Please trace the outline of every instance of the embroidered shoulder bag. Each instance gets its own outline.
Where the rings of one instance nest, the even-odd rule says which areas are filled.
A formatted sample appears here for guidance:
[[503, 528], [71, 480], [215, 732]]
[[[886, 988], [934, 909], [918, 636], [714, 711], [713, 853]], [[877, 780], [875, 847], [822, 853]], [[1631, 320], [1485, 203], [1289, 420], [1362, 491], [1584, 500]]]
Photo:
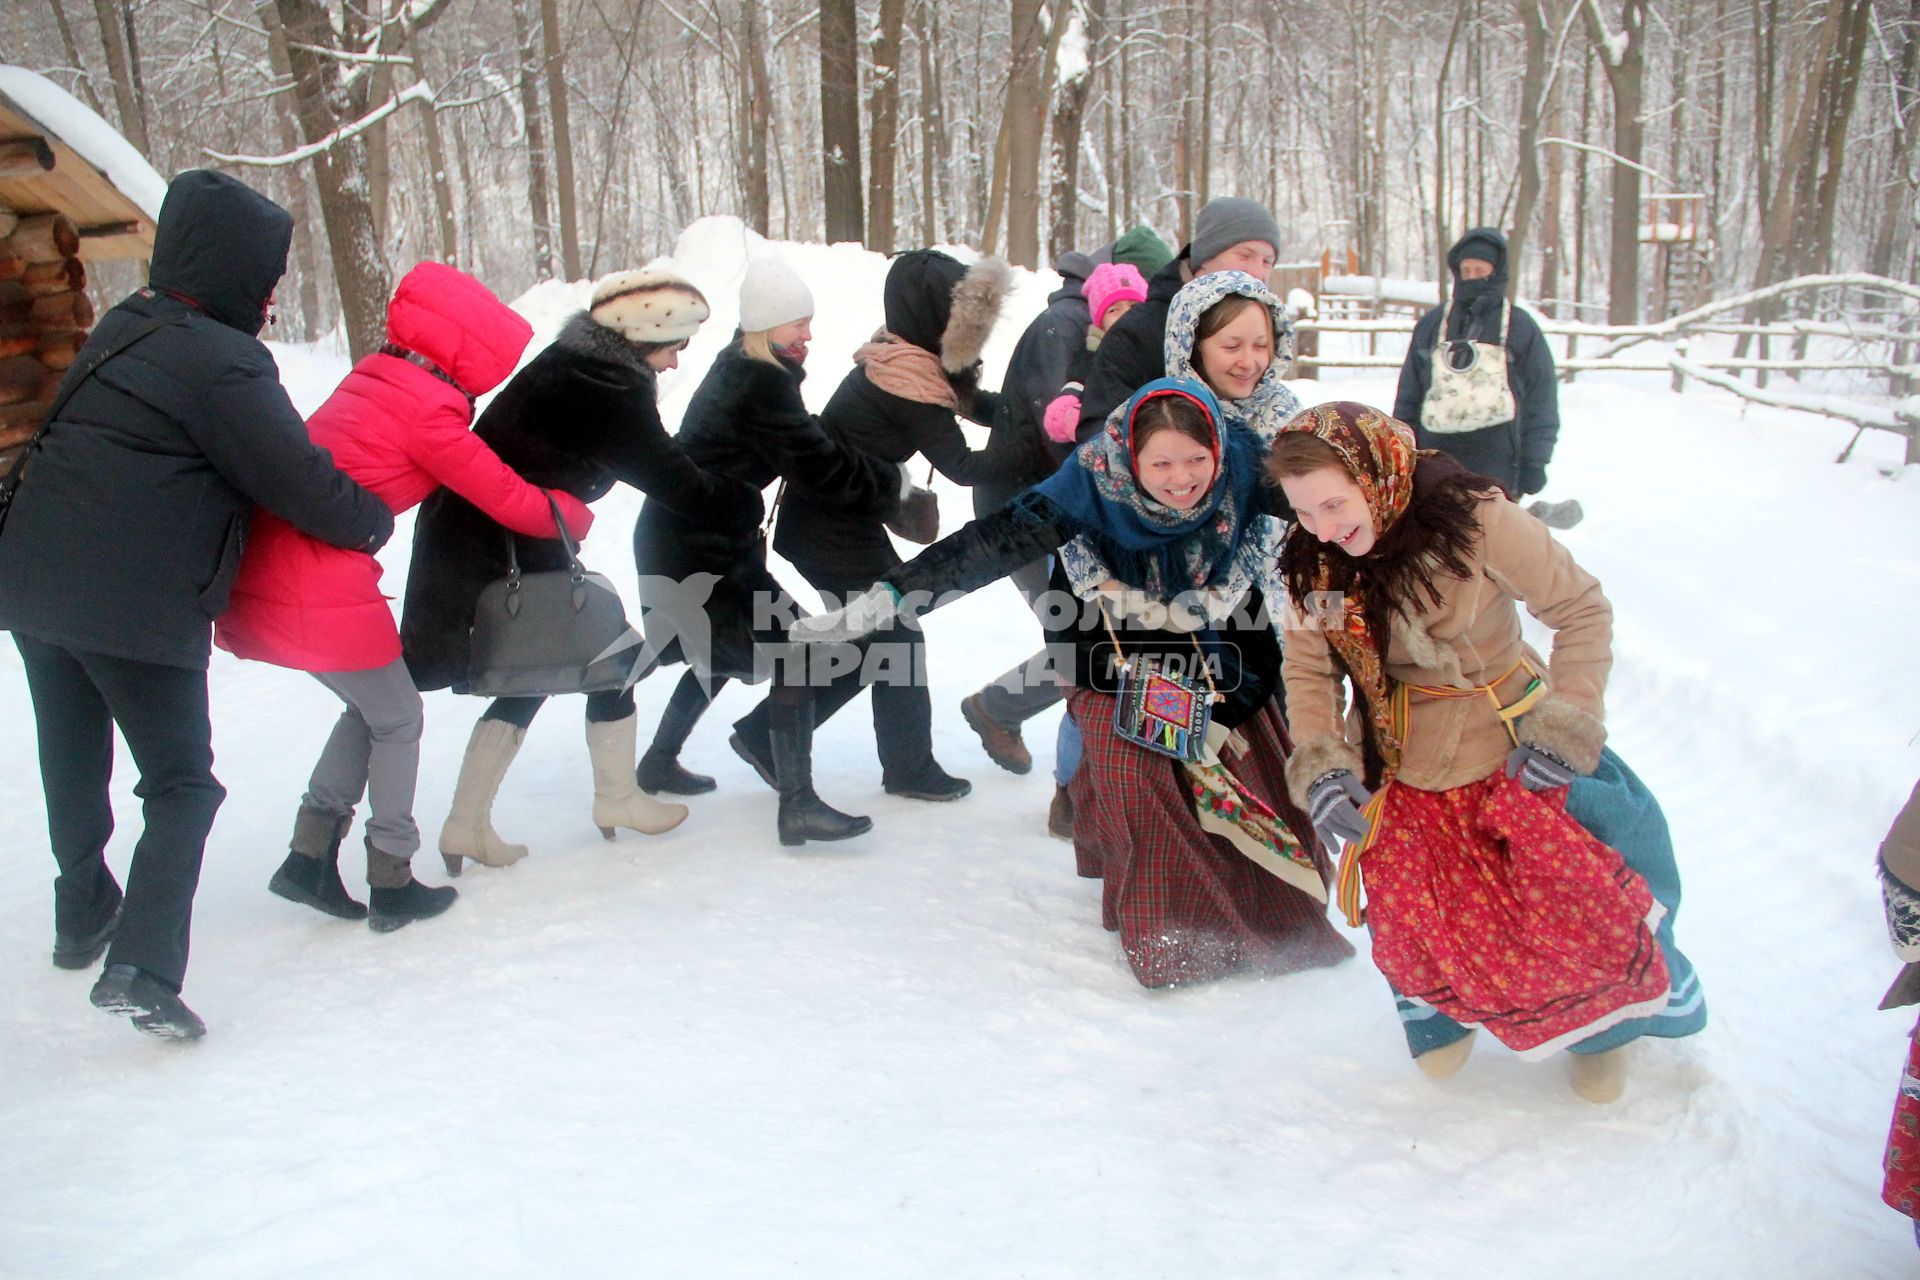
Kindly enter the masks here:
[[1511, 331], [1511, 302], [1503, 302], [1501, 342], [1445, 341], [1454, 303], [1451, 299], [1438, 331], [1442, 338], [1433, 349], [1431, 383], [1421, 406], [1421, 423], [1430, 433], [1449, 434], [1478, 430], [1512, 421], [1518, 411], [1508, 376], [1508, 352], [1504, 341]]
[[1104, 600], [1099, 605], [1119, 669], [1114, 726], [1117, 736], [1149, 750], [1187, 762], [1199, 761], [1205, 748], [1214, 702], [1221, 700], [1197, 638], [1189, 634], [1197, 673], [1180, 670], [1163, 655], [1141, 655], [1129, 660], [1121, 648]]

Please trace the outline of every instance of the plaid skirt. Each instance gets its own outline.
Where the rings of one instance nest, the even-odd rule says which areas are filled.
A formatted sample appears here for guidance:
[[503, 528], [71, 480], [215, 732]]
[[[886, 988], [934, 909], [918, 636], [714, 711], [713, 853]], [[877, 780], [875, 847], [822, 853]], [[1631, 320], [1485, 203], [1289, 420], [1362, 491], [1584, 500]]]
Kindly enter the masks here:
[[[1355, 952], [1328, 920], [1324, 905], [1256, 865], [1225, 840], [1203, 830], [1194, 815], [1180, 762], [1122, 740], [1112, 729], [1114, 697], [1083, 688], [1071, 694], [1070, 712], [1084, 731], [1085, 757], [1070, 786], [1078, 874], [1103, 879], [1102, 923], [1118, 933], [1127, 961], [1143, 986], [1158, 988], [1209, 980], [1242, 971], [1277, 974], [1337, 964]], [[1307, 819], [1289, 800], [1282, 771], [1291, 748], [1278, 712], [1270, 705], [1240, 730], [1251, 750], [1230, 762], [1236, 778], [1274, 809], [1327, 870]]]

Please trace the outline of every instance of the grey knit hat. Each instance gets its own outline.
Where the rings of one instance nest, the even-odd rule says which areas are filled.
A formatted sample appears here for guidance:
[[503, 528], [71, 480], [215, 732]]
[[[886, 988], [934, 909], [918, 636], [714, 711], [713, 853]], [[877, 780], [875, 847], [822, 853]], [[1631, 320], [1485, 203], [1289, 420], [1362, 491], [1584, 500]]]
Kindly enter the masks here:
[[1280, 249], [1280, 234], [1276, 221], [1266, 208], [1254, 200], [1238, 197], [1221, 197], [1210, 201], [1197, 214], [1190, 249], [1190, 262], [1195, 268], [1235, 245], [1245, 241], [1261, 241], [1273, 246], [1277, 256]]

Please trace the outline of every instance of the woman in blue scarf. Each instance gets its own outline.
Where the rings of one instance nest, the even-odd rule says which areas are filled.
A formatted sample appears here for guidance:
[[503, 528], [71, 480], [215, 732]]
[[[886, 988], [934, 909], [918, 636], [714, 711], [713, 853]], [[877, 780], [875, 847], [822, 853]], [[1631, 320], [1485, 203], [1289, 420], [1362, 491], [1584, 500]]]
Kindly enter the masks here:
[[[1262, 483], [1263, 443], [1252, 427], [1229, 418], [1205, 382], [1169, 377], [1145, 386], [1053, 477], [931, 547], [842, 612], [797, 624], [794, 639], [834, 642], [865, 634], [941, 592], [970, 591], [1037, 557], [1072, 544], [1103, 565], [1108, 577], [1076, 595], [1064, 554], [1054, 573], [1047, 636], [1059, 666], [1072, 654], [1071, 713], [1086, 735], [1086, 759], [1072, 781], [1076, 859], [1081, 875], [1104, 878], [1103, 924], [1119, 932], [1126, 957], [1142, 985], [1161, 988], [1246, 970], [1273, 973], [1337, 963], [1353, 951], [1325, 920], [1325, 861], [1305, 817], [1288, 800], [1282, 772], [1290, 750], [1277, 697], [1281, 650], [1264, 601], [1283, 598], [1272, 584], [1276, 492]], [[1151, 669], [1177, 675], [1188, 688], [1160, 687], [1154, 709], [1195, 700], [1209, 705], [1208, 725], [1143, 719], [1117, 696]], [[1175, 756], [1191, 730], [1194, 749]]]

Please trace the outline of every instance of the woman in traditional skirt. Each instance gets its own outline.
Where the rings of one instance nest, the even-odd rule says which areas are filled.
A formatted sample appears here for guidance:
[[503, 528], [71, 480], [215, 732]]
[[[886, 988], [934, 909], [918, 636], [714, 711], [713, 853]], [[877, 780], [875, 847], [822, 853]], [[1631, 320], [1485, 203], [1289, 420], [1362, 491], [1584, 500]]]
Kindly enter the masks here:
[[[1916, 785], [1881, 845], [1878, 867], [1886, 920], [1894, 950], [1905, 966], [1881, 1003], [1882, 1010], [1920, 1004], [1920, 890], [1912, 886], [1920, 885], [1920, 786]], [[1889, 1206], [1915, 1220], [1916, 1239], [1920, 1241], [1920, 1025], [1909, 1034], [1907, 1061], [1897, 1093], [1892, 1124], [1883, 1159], [1883, 1199]]]
[[[1596, 1102], [1616, 1099], [1624, 1087], [1626, 1045], [1641, 1035], [1684, 1036], [1702, 1028], [1706, 1010], [1691, 966], [1672, 940], [1680, 888], [1664, 817], [1647, 789], [1605, 745], [1602, 698], [1611, 660], [1611, 608], [1599, 585], [1539, 522], [1506, 500], [1495, 484], [1437, 453], [1415, 450], [1412, 429], [1367, 406], [1335, 402], [1303, 411], [1282, 429], [1267, 464], [1297, 515], [1280, 557], [1288, 596], [1284, 674], [1289, 722], [1297, 747], [1285, 770], [1291, 793], [1327, 843], [1346, 842], [1338, 884], [1342, 908], [1357, 921], [1362, 884], [1375, 961], [1396, 992], [1411, 1053], [1428, 1076], [1449, 1076], [1466, 1061], [1477, 1026], [1529, 1058], [1571, 1049], [1576, 1091]], [[1518, 603], [1555, 631], [1550, 663], [1521, 641]], [[1359, 743], [1342, 732], [1342, 678], [1356, 690]]]
[[[1045, 612], [1050, 647], [1071, 653], [1075, 687], [1069, 709], [1085, 732], [1086, 756], [1071, 785], [1076, 856], [1082, 875], [1103, 877], [1102, 924], [1119, 934], [1125, 957], [1142, 985], [1165, 988], [1241, 971], [1281, 973], [1339, 963], [1353, 950], [1325, 918], [1326, 863], [1305, 816], [1287, 798], [1281, 769], [1289, 751], [1278, 700], [1281, 649], [1263, 601], [1277, 595], [1272, 487], [1262, 483], [1263, 443], [1253, 430], [1227, 417], [1206, 383], [1168, 377], [1145, 386], [1055, 475], [998, 512], [944, 539], [841, 612], [795, 624], [793, 636], [808, 640], [854, 639], [900, 613], [900, 600], [974, 589], [1053, 549], [1082, 540], [1108, 580], [1090, 604], [1074, 593], [1062, 553]], [[1182, 759], [1120, 736], [1122, 681], [1142, 679], [1150, 666], [1185, 668], [1194, 699], [1215, 697], [1198, 760]]]

